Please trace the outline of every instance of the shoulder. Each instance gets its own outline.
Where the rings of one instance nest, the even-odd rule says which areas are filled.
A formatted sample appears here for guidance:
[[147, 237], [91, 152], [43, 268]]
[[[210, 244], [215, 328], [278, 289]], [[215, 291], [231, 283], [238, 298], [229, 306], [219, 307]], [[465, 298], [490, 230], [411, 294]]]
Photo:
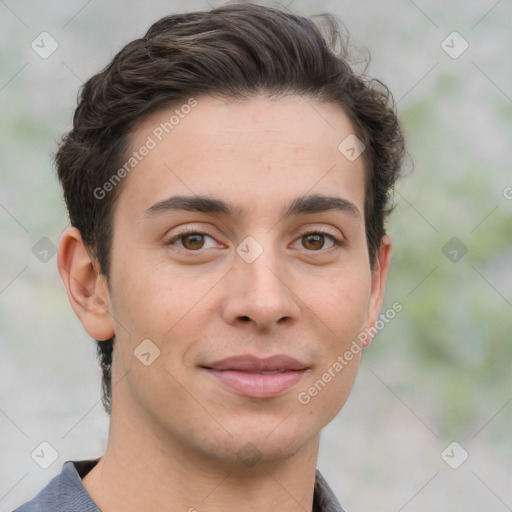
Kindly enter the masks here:
[[61, 473], [56, 476], [31, 500], [17, 508], [12, 512], [62, 512], [72, 510], [78, 512], [99, 512], [98, 507], [94, 503], [84, 487], [81, 479], [97, 462], [97, 460], [90, 460], [86, 461], [66, 461], [63, 465]]

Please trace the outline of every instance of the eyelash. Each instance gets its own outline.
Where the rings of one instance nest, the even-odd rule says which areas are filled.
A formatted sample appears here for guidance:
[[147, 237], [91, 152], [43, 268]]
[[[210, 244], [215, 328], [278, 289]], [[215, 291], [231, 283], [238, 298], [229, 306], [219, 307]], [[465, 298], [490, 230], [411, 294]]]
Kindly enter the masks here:
[[[338, 249], [345, 244], [345, 240], [334, 234], [328, 231], [318, 230], [307, 230], [298, 235], [297, 240], [307, 235], [317, 234], [325, 236], [331, 240], [334, 244], [334, 246], [328, 249], [321, 249], [316, 251], [312, 250], [306, 250], [313, 255], [316, 253], [319, 254], [324, 254]], [[170, 246], [180, 239], [189, 235], [205, 235], [213, 239], [216, 239], [210, 234], [189, 228], [186, 228], [165, 242], [165, 245]], [[193, 250], [178, 247], [179, 250], [189, 253], [199, 253], [203, 252], [203, 249]]]

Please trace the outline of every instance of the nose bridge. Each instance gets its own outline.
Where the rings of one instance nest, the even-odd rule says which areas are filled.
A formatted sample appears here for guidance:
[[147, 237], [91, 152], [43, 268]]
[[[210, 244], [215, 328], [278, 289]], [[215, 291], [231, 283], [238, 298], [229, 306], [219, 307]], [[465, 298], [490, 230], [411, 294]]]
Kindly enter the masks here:
[[236, 270], [249, 292], [257, 294], [264, 293], [282, 295], [283, 277], [279, 276], [281, 266], [279, 260], [279, 255], [272, 238], [271, 234], [260, 233], [254, 236], [248, 236], [239, 244], [236, 250], [238, 258], [235, 263]]
[[232, 284], [231, 289], [233, 293], [228, 298], [228, 307], [226, 308], [227, 320], [231, 323], [242, 317], [246, 322], [248, 318], [261, 327], [275, 324], [284, 318], [298, 318], [299, 309], [287, 282], [287, 273], [281, 259], [278, 247], [274, 244], [271, 234], [259, 234], [246, 237], [236, 248], [237, 254], [233, 263]]

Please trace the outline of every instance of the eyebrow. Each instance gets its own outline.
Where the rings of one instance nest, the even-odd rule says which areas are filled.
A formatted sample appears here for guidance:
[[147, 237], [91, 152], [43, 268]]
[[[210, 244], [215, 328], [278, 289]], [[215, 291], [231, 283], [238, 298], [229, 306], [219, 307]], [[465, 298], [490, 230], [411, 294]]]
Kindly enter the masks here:
[[[192, 196], [180, 195], [176, 195], [163, 200], [155, 204], [146, 210], [144, 217], [150, 218], [162, 214], [174, 211], [188, 211], [212, 214], [221, 214], [232, 218], [245, 216], [246, 210], [240, 206], [228, 204], [222, 200], [208, 196], [202, 196], [196, 195]], [[349, 214], [360, 221], [361, 213], [354, 203], [341, 197], [315, 194], [313, 195], [301, 196], [296, 198], [287, 206], [282, 210], [282, 217], [286, 218], [291, 216], [302, 215], [325, 212], [334, 210]]]

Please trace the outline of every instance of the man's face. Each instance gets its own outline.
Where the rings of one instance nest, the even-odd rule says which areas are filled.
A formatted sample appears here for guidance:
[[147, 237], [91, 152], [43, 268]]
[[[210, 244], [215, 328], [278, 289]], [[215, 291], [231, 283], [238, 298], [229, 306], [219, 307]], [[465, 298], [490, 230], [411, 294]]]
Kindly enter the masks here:
[[[364, 158], [349, 161], [337, 148], [355, 130], [340, 107], [291, 96], [277, 101], [261, 97], [242, 101], [229, 101], [205, 97], [197, 97], [197, 105], [166, 134], [157, 128], [170, 119], [177, 107], [159, 112], [139, 126], [132, 139], [131, 152], [148, 143], [148, 136], [157, 143], [127, 177], [115, 207], [110, 279], [111, 295], [109, 306], [115, 332], [112, 420], [121, 415], [125, 421], [158, 437], [164, 447], [178, 446], [202, 457], [229, 463], [250, 455], [265, 461], [285, 459], [317, 439], [318, 432], [335, 416], [346, 401], [356, 374], [360, 355], [355, 349], [353, 360], [334, 366], [361, 332], [375, 320], [383, 290], [370, 270], [364, 223]], [[233, 213], [175, 209], [168, 200], [174, 196], [207, 197], [227, 204]], [[316, 195], [339, 198], [340, 209], [296, 209], [288, 215], [283, 215], [296, 199]], [[331, 368], [331, 379], [324, 378], [316, 393], [307, 391]]]

